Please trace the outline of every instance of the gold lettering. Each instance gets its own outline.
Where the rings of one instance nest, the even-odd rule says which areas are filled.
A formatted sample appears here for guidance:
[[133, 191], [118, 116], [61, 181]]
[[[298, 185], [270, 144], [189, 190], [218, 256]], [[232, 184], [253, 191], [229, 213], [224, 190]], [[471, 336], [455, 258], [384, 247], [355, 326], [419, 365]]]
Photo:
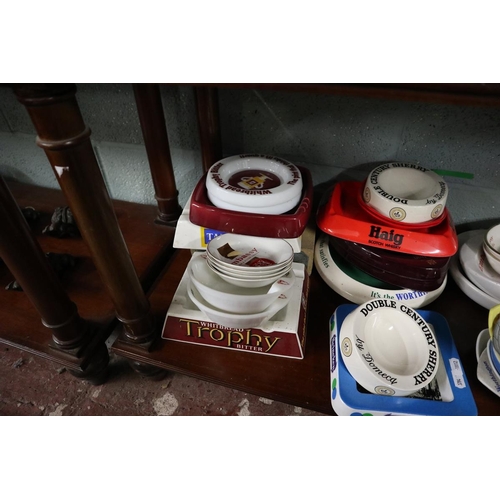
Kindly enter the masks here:
[[[219, 329], [215, 329], [215, 328], [210, 330], [210, 336], [213, 340], [218, 341], [219, 341], [223, 340], [224, 336], [224, 333]], [[220, 338], [215, 338], [214, 333], [217, 332], [220, 334]]]
[[[235, 344], [239, 344], [244, 338], [243, 334], [239, 332], [235, 331], [229, 331], [227, 336], [228, 340], [227, 344], [230, 348], [233, 343]], [[235, 335], [239, 336], [239, 340], [233, 340], [233, 335]]]
[[262, 342], [262, 339], [260, 335], [250, 333], [253, 331], [250, 329], [247, 330], [246, 342], [248, 345], [252, 345], [251, 339], [253, 338], [258, 339], [256, 343], [256, 346], [260, 346]]
[[280, 339], [279, 337], [275, 337], [273, 342], [271, 344], [270, 341], [271, 337], [267, 336], [264, 337], [264, 338], [268, 346], [268, 347], [265, 352], [269, 352], [272, 348]]

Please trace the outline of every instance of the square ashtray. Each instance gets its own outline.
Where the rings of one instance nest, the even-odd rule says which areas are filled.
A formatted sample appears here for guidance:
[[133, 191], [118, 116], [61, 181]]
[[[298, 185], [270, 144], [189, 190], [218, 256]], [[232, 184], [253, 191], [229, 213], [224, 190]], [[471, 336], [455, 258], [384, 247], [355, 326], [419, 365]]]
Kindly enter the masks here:
[[346, 367], [339, 350], [339, 333], [346, 316], [358, 306], [345, 303], [336, 309], [330, 320], [330, 382], [331, 404], [338, 416], [387, 416], [391, 415], [450, 416], [475, 416], [479, 413], [446, 319], [438, 313], [426, 310], [417, 310], [423, 319], [434, 329], [441, 356], [439, 369], [435, 379], [430, 386], [411, 396], [388, 396], [369, 393], [359, 386]]
[[321, 203], [316, 218], [318, 227], [324, 232], [332, 236], [364, 245], [373, 246], [382, 249], [416, 255], [439, 257], [451, 257], [458, 251], [458, 239], [452, 219], [447, 208], [439, 223], [434, 225], [424, 224], [420, 225], [412, 224], [394, 223], [389, 220], [385, 223], [371, 214], [363, 206], [359, 194], [364, 183], [355, 181], [341, 181], [334, 186], [333, 192], [329, 193]]

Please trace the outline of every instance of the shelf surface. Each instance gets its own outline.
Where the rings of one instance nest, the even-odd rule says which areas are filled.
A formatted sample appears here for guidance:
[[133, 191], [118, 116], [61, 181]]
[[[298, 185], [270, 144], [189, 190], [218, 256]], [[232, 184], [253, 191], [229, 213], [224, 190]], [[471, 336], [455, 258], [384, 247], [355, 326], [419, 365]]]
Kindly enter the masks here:
[[[161, 339], [156, 340], [149, 352], [130, 345], [119, 337], [111, 347], [114, 352], [125, 357], [275, 400], [327, 414], [334, 414], [330, 403], [329, 354], [329, 319], [337, 307], [347, 302], [327, 286], [314, 269], [311, 276], [307, 315], [307, 334], [305, 358], [300, 360], [268, 356], [247, 352], [238, 352]], [[478, 381], [476, 374], [475, 342], [480, 331], [487, 326], [487, 310], [469, 300], [450, 278], [442, 296], [425, 308], [443, 314], [448, 322], [478, 408], [479, 415], [500, 415], [500, 399], [492, 393]], [[171, 300], [190, 257], [189, 250], [179, 250], [169, 264], [150, 295], [150, 302], [160, 330]]]
[[448, 104], [490, 106], [500, 106], [500, 84], [496, 83], [408, 83], [358, 84], [314, 83], [198, 83], [189, 85], [194, 86], [245, 89], [255, 89], [277, 91], [285, 91], [337, 95], [344, 95], [365, 98], [391, 99]]
[[[68, 205], [61, 190], [44, 188], [15, 182], [8, 182], [9, 188], [21, 209], [29, 206], [40, 212], [40, 217], [32, 231], [44, 252], [68, 253], [77, 259], [76, 266], [63, 275], [61, 282], [70, 297], [77, 305], [80, 316], [94, 323], [100, 338], [107, 338], [112, 332], [117, 322], [112, 301], [105, 288], [93, 263], [89, 249], [81, 237], [61, 239], [42, 234], [43, 229], [49, 224], [55, 208]], [[113, 202], [119, 224], [137, 273], [145, 290], [149, 289], [167, 261], [173, 239], [174, 229], [154, 222], [157, 212], [157, 207], [119, 201]], [[42, 325], [40, 317], [24, 292], [4, 290], [14, 278], [4, 263], [0, 261], [0, 342], [55, 360], [72, 367], [76, 361], [51, 347], [52, 331]]]

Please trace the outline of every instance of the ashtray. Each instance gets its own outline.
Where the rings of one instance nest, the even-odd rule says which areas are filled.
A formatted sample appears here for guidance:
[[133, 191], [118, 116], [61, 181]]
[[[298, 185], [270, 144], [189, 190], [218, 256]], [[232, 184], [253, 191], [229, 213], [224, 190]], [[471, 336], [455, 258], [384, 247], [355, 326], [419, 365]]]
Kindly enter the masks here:
[[350, 304], [343, 304], [336, 309], [330, 320], [330, 386], [332, 407], [337, 414], [343, 416], [394, 416], [398, 415], [433, 416], [478, 416], [477, 406], [474, 399], [446, 319], [438, 313], [426, 310], [416, 310], [420, 315], [434, 330], [439, 349], [440, 365], [436, 377], [430, 385], [411, 396], [390, 396], [369, 393], [359, 386], [346, 368], [339, 350], [339, 333], [344, 319], [358, 306]]
[[449, 212], [445, 210], [443, 218], [439, 224], [418, 228], [413, 224], [411, 228], [401, 224], [384, 223], [379, 219], [374, 217], [360, 204], [359, 195], [363, 183], [356, 181], [343, 181], [336, 184], [326, 200], [322, 200], [317, 213], [317, 225], [324, 232], [332, 236], [354, 242], [383, 249], [415, 255], [442, 257], [451, 257], [458, 251], [458, 239], [452, 219]]
[[234, 233], [254, 236], [289, 239], [301, 236], [305, 229], [312, 211], [313, 189], [312, 177], [308, 169], [298, 166], [302, 176], [303, 183], [302, 194], [296, 208], [287, 213], [278, 215], [249, 213], [225, 209], [214, 206], [209, 200], [206, 188], [206, 174], [199, 180], [192, 194], [189, 214], [190, 222], [196, 225], [209, 228], [227, 233]]

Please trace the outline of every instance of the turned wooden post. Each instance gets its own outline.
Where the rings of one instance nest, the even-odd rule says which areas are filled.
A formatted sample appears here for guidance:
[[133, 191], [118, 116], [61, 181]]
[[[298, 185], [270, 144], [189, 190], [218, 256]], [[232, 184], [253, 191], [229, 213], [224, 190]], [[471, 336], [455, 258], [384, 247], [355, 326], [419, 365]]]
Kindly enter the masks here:
[[76, 86], [72, 84], [39, 84], [35, 85], [21, 84], [13, 87], [18, 99], [26, 108], [38, 134], [37, 143], [45, 152], [74, 216], [82, 236], [90, 249], [94, 263], [114, 304], [117, 317], [123, 325], [126, 337], [134, 343], [148, 343], [155, 337], [155, 326], [149, 313], [150, 305], [144, 293], [119, 226], [115, 213], [90, 141], [90, 130], [85, 124], [75, 97]]
[[200, 142], [201, 147], [203, 168], [205, 173], [211, 166], [222, 158], [222, 146], [219, 116], [218, 97], [217, 88], [211, 87], [194, 87]]
[[142, 131], [151, 172], [158, 208], [157, 222], [171, 225], [176, 223], [182, 211], [178, 201], [178, 195], [172, 163], [167, 132], [160, 91], [158, 84], [134, 84], [133, 88]]
[[[37, 241], [32, 235], [30, 228], [4, 180], [0, 176], [0, 256], [39, 314], [43, 325], [52, 330], [52, 338], [55, 346], [76, 358], [81, 358], [83, 350], [91, 341], [94, 327], [80, 317], [75, 303], [71, 301], [64, 289]], [[82, 359], [82, 372], [70, 371], [75, 375], [95, 383], [100, 383], [105, 379], [109, 356], [103, 341], [101, 345], [95, 346], [94, 352], [86, 354], [91, 356], [92, 360]]]

